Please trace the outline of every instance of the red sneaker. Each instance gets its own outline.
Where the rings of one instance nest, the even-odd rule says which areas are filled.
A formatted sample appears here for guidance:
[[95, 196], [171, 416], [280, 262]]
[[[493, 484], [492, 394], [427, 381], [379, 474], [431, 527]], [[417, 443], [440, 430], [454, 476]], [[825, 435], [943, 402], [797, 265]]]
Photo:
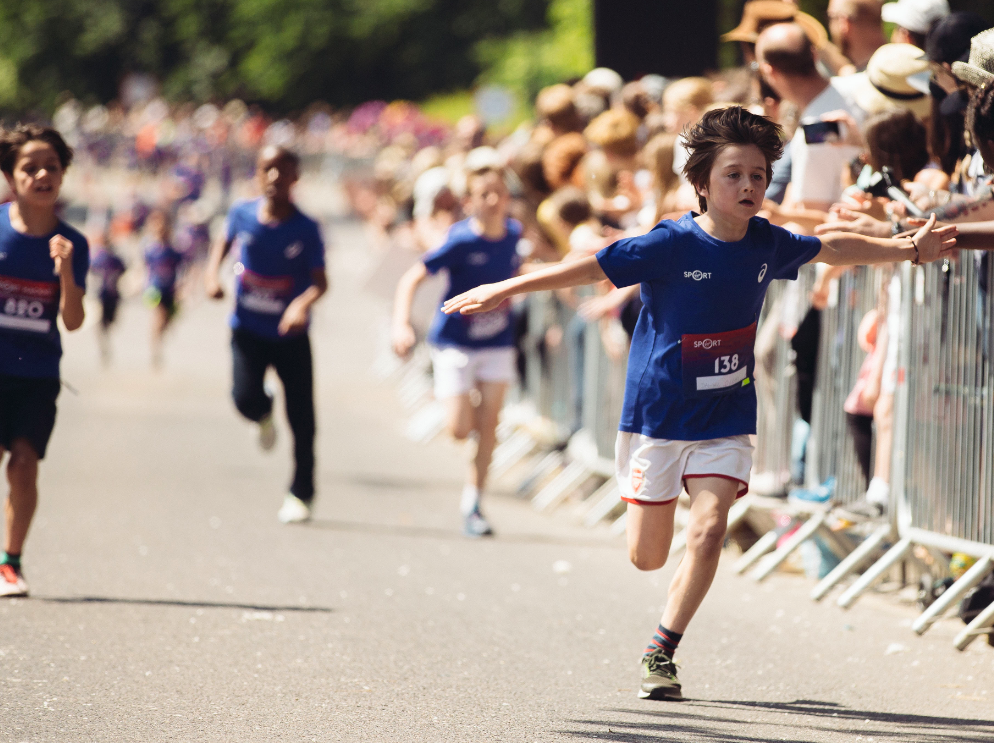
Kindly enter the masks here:
[[29, 593], [28, 586], [22, 574], [20, 569], [8, 564], [2, 564], [0, 567], [0, 597], [26, 597]]

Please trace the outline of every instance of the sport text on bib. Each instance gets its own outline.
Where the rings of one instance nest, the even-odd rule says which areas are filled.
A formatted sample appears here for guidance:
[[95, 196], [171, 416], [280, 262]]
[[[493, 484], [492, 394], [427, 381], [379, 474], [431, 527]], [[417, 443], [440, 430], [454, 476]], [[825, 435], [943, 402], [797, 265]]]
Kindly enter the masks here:
[[688, 397], [704, 397], [726, 394], [751, 383], [757, 325], [755, 322], [745, 328], [721, 333], [699, 334], [686, 334], [681, 336], [682, 375], [684, 395]]
[[58, 313], [59, 282], [55, 281], [33, 281], [11, 277], [0, 277], [0, 328], [4, 328], [42, 334], [50, 333]]
[[293, 277], [285, 276], [269, 277], [244, 269], [239, 276], [240, 290], [238, 302], [247, 309], [263, 314], [281, 315], [287, 306], [287, 301], [293, 289]]

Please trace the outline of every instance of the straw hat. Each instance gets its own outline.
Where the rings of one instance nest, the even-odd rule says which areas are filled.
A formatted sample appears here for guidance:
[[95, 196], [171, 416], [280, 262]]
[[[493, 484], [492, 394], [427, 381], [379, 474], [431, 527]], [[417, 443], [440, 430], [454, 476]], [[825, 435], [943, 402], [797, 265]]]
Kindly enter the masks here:
[[910, 44], [892, 43], [881, 46], [870, 58], [865, 72], [854, 75], [852, 93], [856, 104], [870, 115], [894, 108], [906, 108], [920, 118], [926, 118], [930, 112], [930, 97], [927, 93], [928, 63], [922, 50]]
[[994, 78], [994, 29], [989, 29], [974, 36], [971, 41], [969, 59], [967, 63], [956, 61], [952, 63], [952, 72], [959, 79], [964, 82], [977, 87], [982, 87]]
[[828, 42], [827, 30], [813, 17], [798, 10], [797, 6], [780, 0], [753, 0], [744, 6], [741, 22], [735, 29], [721, 36], [721, 41], [738, 41], [755, 43], [761, 30], [770, 25], [781, 22], [793, 22], [798, 24], [815, 47], [820, 48]]

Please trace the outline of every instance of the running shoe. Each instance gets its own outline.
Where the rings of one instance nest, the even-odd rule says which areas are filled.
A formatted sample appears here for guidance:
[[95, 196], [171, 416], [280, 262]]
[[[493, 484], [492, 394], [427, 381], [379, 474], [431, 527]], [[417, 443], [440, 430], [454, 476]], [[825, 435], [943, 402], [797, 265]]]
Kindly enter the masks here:
[[829, 478], [822, 484], [809, 489], [799, 488], [791, 490], [788, 496], [788, 500], [800, 504], [828, 504], [832, 499], [834, 495], [836, 483], [835, 476]]
[[273, 414], [270, 413], [263, 418], [259, 422], [258, 440], [260, 448], [264, 451], [269, 451], [273, 449], [276, 441], [276, 428], [274, 422]]
[[840, 506], [835, 509], [835, 514], [841, 518], [856, 523], [880, 519], [886, 515], [886, 508], [881, 504], [864, 499], [858, 501]]
[[476, 538], [493, 535], [493, 531], [488, 521], [482, 515], [478, 509], [476, 509], [465, 517], [463, 527], [463, 534], [469, 537]]
[[681, 685], [676, 674], [677, 670], [672, 658], [665, 650], [660, 649], [644, 656], [642, 660], [642, 678], [638, 698], [642, 699], [682, 701]]
[[292, 494], [287, 494], [277, 516], [279, 521], [284, 524], [299, 523], [309, 521], [311, 517], [311, 512], [310, 505]]
[[0, 566], [0, 596], [5, 597], [26, 597], [29, 593], [28, 586], [21, 572], [20, 568], [5, 563]]

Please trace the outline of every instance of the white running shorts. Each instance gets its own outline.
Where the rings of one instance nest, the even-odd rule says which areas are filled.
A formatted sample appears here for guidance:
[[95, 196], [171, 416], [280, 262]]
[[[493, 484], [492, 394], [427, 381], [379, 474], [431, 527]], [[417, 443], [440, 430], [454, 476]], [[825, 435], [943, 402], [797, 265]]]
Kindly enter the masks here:
[[478, 382], [513, 382], [516, 376], [516, 351], [514, 347], [475, 348], [453, 347], [439, 347], [431, 346], [434, 382], [434, 392], [437, 400], [465, 394], [475, 388]]
[[736, 481], [739, 485], [737, 498], [746, 494], [752, 463], [753, 446], [748, 435], [742, 435], [697, 441], [688, 441], [659, 439], [627, 432], [619, 432], [616, 441], [616, 475], [623, 500], [630, 503], [657, 504], [669, 503], [679, 496], [688, 478], [715, 477]]

